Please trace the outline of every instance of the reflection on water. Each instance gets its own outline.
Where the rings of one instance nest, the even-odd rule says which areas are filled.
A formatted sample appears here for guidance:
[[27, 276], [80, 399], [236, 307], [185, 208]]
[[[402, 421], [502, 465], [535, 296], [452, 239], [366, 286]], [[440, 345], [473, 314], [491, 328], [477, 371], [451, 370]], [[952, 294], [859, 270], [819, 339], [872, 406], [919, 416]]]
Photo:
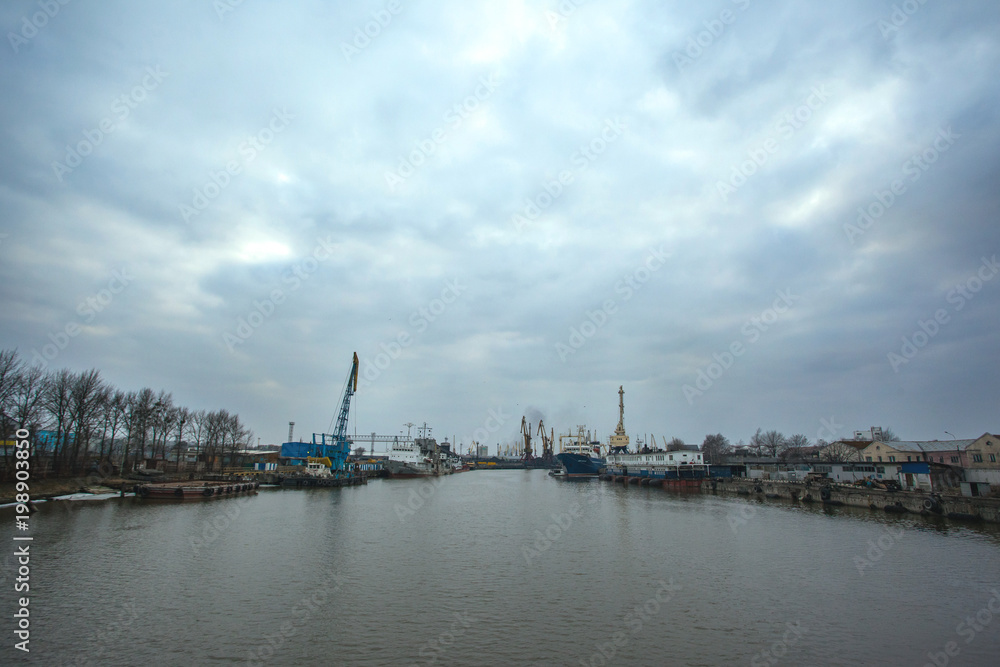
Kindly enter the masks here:
[[[954, 641], [964, 664], [994, 664], [1000, 645], [1000, 620], [980, 625], [970, 638], [965, 618], [987, 608], [999, 580], [1000, 532], [991, 526], [963, 526], [936, 518], [896, 517], [863, 510], [753, 501], [593, 482], [560, 482], [539, 471], [475, 471], [438, 480], [381, 480], [360, 488], [264, 491], [255, 497], [178, 505], [115, 500], [96, 503], [46, 503], [34, 517], [31, 570], [32, 664], [228, 664], [463, 665], [530, 664], [580, 665], [621, 664], [923, 664]], [[3, 566], [6, 608], [13, 607], [10, 562]], [[5, 662], [26, 661], [8, 642], [1, 651]], [[11, 520], [3, 522], [8, 545]]]

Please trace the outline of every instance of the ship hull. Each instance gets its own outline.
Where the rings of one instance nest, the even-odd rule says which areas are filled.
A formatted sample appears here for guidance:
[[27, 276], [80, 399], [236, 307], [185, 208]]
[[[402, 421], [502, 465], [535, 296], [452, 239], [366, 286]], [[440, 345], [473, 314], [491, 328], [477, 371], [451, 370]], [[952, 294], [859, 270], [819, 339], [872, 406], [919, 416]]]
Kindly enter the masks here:
[[388, 460], [386, 469], [388, 478], [407, 479], [425, 477], [436, 477], [445, 474], [449, 474], [450, 471], [442, 469], [436, 470], [430, 466], [415, 465], [398, 461]]
[[602, 460], [580, 454], [563, 452], [556, 455], [556, 458], [565, 471], [565, 477], [588, 477], [597, 476], [604, 465]]

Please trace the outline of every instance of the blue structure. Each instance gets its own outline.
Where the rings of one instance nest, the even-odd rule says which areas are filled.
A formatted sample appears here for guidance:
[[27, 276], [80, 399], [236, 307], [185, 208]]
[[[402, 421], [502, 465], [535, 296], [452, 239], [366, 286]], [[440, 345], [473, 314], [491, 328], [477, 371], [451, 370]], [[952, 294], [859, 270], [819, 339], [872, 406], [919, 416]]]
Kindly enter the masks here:
[[[36, 452], [40, 454], [49, 451], [54, 451], [57, 446], [61, 443], [61, 437], [57, 431], [49, 430], [40, 430], [34, 433], [35, 440]], [[74, 445], [76, 436], [75, 432], [63, 433], [65, 437], [67, 445]]]
[[313, 434], [312, 443], [291, 442], [282, 444], [279, 457], [291, 459], [289, 464], [296, 465], [305, 465], [307, 457], [330, 458], [332, 471], [345, 471], [346, 460], [350, 452], [351, 443], [347, 437], [347, 424], [351, 397], [356, 393], [359, 362], [356, 352], [354, 353], [352, 367], [348, 377], [337, 421], [337, 426], [334, 434]]

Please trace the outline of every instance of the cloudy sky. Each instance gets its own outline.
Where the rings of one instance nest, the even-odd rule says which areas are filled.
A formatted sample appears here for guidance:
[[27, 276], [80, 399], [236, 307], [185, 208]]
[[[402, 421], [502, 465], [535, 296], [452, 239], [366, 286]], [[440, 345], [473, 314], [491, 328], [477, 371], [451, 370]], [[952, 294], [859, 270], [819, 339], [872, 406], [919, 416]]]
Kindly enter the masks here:
[[972, 437], [997, 429], [1000, 289], [998, 202], [1000, 195], [1000, 5], [992, 1], [804, 3], [778, 0], [529, 2], [293, 2], [203, 0], [162, 4], [51, 0], [2, 3], [0, 174], [0, 344], [51, 368], [98, 368], [116, 387], [167, 389], [182, 406], [237, 411], [264, 443], [282, 442], [292, 419], [299, 435], [329, 429], [355, 350], [363, 379], [352, 410], [351, 430], [397, 434], [407, 422], [429, 423], [437, 435], [496, 442], [516, 438], [522, 414], [561, 431], [585, 423], [603, 439], [615, 429], [619, 386], [624, 386], [627, 432], [701, 441], [708, 432], [747, 440], [758, 427], [831, 439], [874, 425], [890, 426], [905, 439]]

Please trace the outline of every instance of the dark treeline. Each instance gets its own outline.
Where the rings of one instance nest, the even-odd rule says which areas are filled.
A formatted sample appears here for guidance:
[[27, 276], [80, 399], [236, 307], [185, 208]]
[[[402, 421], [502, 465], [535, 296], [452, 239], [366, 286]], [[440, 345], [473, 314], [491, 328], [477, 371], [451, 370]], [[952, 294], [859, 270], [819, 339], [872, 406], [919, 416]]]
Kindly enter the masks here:
[[[143, 459], [165, 459], [169, 451], [180, 459], [183, 447], [197, 451], [200, 461], [219, 461], [248, 446], [254, 436], [237, 415], [224, 409], [216, 411], [194, 410], [174, 404], [172, 394], [145, 387], [136, 391], [122, 391], [104, 380], [96, 368], [76, 373], [65, 369], [47, 370], [37, 365], [28, 366], [15, 350], [2, 350], [0, 354], [0, 424], [4, 440], [13, 440], [18, 429], [25, 428], [31, 433], [31, 450], [37, 474], [39, 466], [57, 476], [79, 474], [105, 463], [127, 472]], [[14, 447], [3, 448], [2, 475], [6, 478], [14, 473]], [[49, 436], [43, 440], [38, 434], [48, 430]]]

